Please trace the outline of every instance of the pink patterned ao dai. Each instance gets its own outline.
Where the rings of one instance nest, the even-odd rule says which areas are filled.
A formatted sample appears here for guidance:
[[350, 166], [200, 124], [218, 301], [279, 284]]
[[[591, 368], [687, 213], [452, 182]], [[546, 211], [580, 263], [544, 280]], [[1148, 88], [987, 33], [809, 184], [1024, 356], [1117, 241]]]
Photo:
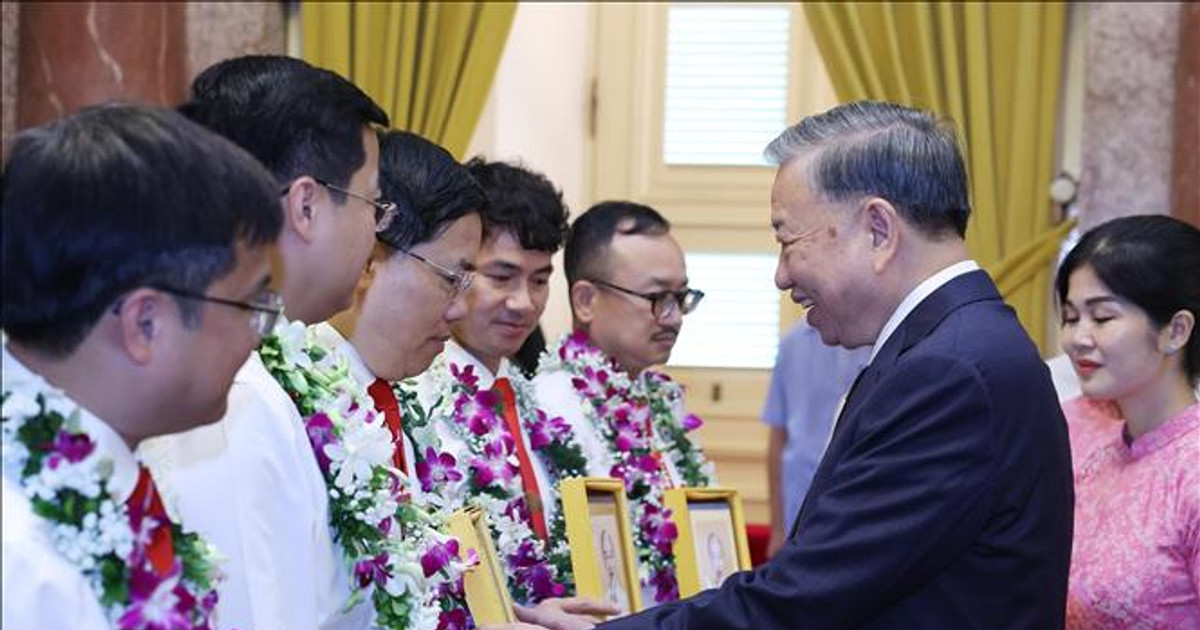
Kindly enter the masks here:
[[1124, 422], [1115, 405], [1080, 397], [1063, 404], [1069, 425], [1076, 496], [1074, 537], [1067, 611], [1068, 630], [1200, 630], [1200, 405], [1193, 405], [1154, 430], [1127, 444], [1123, 437]]

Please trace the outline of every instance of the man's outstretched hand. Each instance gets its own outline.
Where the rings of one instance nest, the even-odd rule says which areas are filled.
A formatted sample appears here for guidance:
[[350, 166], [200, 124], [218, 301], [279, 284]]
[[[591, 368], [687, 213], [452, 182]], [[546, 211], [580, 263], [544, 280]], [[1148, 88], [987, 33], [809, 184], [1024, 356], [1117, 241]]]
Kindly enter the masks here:
[[619, 610], [591, 599], [579, 597], [553, 598], [545, 600], [533, 607], [513, 606], [518, 620], [523, 623], [485, 626], [480, 630], [589, 630], [609, 616], [619, 614]]

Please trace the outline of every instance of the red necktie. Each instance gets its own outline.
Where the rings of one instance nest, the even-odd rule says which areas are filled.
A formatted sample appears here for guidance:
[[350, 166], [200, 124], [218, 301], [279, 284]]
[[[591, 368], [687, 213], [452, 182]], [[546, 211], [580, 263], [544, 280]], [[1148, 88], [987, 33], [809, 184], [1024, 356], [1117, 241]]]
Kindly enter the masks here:
[[393, 463], [396, 468], [407, 473], [401, 415], [398, 402], [391, 388], [390, 384], [378, 377], [368, 388], [368, 393], [372, 397], [376, 410], [384, 414], [384, 418], [393, 438]]
[[540, 491], [525, 444], [519, 421], [514, 391], [508, 378], [502, 377], [495, 380], [493, 388], [501, 399], [504, 418], [509, 431], [515, 443], [527, 506], [531, 516], [531, 525], [537, 535], [544, 540], [548, 539], [548, 535]]
[[160, 496], [149, 472], [144, 466], [139, 465], [138, 478], [134, 489], [126, 503], [132, 527], [136, 533], [142, 530], [144, 518], [154, 518], [154, 523], [145, 525], [149, 530], [149, 542], [145, 551], [152, 567], [159, 576], [164, 577], [174, 568], [175, 560], [171, 525]]

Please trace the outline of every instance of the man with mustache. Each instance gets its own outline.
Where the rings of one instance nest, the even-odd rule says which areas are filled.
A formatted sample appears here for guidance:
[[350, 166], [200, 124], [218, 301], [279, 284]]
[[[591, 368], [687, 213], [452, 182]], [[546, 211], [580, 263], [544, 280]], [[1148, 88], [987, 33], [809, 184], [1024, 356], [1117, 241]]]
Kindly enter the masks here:
[[677, 532], [662, 502], [663, 491], [671, 487], [712, 485], [713, 469], [686, 433], [699, 426], [699, 419], [684, 411], [682, 388], [661, 373], [647, 368], [667, 362], [685, 316], [695, 308], [704, 294], [689, 288], [683, 252], [669, 232], [669, 223], [652, 208], [631, 202], [607, 201], [592, 207], [574, 222], [565, 250], [565, 264], [575, 331], [547, 350], [534, 383], [539, 403], [549, 416], [565, 418], [586, 457], [588, 475], [621, 478], [628, 489], [640, 562], [647, 568], [642, 586], [647, 604], [672, 601], [678, 597], [671, 546]]
[[[564, 253], [565, 272], [568, 280], [575, 338], [583, 337], [635, 382], [648, 376], [647, 368], [667, 362], [682, 325], [683, 316], [695, 309], [704, 293], [689, 288], [682, 249], [670, 234], [668, 221], [652, 208], [631, 202], [605, 201], [592, 207], [574, 222]], [[566, 371], [543, 367], [534, 381], [540, 402], [546, 412], [562, 416], [574, 427], [588, 458], [589, 474], [608, 476], [613, 462], [601, 436], [583, 421], [580, 399]], [[673, 485], [687, 485], [686, 475], [671, 461], [662, 461], [666, 473]], [[682, 405], [674, 405], [681, 424]]]

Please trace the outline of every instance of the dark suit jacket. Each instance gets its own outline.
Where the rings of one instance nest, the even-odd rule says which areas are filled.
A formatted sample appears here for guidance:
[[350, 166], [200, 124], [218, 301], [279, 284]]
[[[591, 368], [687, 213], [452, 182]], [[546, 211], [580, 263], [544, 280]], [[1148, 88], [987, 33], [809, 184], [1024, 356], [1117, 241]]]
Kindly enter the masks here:
[[732, 576], [719, 588], [601, 626], [611, 630], [658, 628], [698, 630], [844, 629], [1053, 630], [1063, 627], [1073, 516], [1072, 475], [1066, 426], [1047, 369], [1014, 315], [984, 271], [956, 277], [921, 302], [891, 336], [854, 386], [785, 547], [764, 566]]

